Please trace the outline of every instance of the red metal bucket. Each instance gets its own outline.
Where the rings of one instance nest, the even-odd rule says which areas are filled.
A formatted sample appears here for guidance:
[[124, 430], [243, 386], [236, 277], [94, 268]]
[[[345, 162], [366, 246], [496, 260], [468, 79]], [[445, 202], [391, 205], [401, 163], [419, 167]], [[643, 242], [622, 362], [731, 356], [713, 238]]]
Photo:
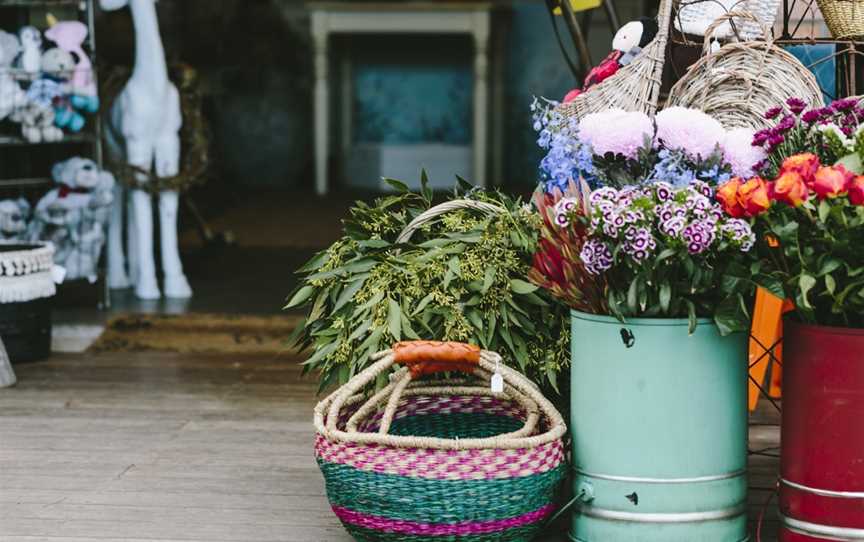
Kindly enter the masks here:
[[864, 330], [805, 325], [786, 320], [784, 342], [782, 441], [780, 506], [783, 522], [780, 538], [781, 542], [864, 541]]

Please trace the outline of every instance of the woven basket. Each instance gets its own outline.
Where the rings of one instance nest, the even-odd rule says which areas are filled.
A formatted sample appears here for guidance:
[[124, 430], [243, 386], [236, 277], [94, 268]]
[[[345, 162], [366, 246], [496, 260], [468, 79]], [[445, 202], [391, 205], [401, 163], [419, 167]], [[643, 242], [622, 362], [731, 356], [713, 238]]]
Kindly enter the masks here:
[[[702, 36], [707, 35], [719, 38], [723, 38], [733, 35], [743, 41], [757, 39], [763, 36], [763, 26], [773, 27], [778, 13], [781, 0], [739, 0], [731, 3], [718, 0], [682, 0], [678, 6], [673, 21], [675, 28], [682, 32]], [[700, 29], [706, 29], [720, 17], [731, 11], [744, 11], [755, 15], [756, 20], [748, 18], [734, 18], [731, 23], [727, 20], [720, 26], [715, 28], [715, 32], [701, 32]]]
[[658, 15], [658, 32], [656, 36], [631, 63], [621, 68], [613, 75], [596, 85], [589, 88], [570, 102], [560, 104], [556, 109], [563, 118], [579, 120], [588, 114], [613, 108], [618, 108], [630, 111], [637, 111], [653, 114], [657, 110], [670, 25], [670, 20], [673, 0], [661, 0]]
[[[503, 365], [499, 355], [467, 344], [418, 341], [398, 343], [391, 349], [371, 356], [375, 362], [317, 405], [314, 412], [316, 435], [315, 455], [326, 482], [327, 494], [333, 509], [351, 535], [362, 541], [485, 541], [508, 542], [531, 541], [554, 510], [553, 498], [567, 471], [562, 440], [566, 427], [561, 415], [525, 376]], [[402, 364], [382, 389], [372, 393], [369, 386], [389, 373], [394, 364]], [[488, 384], [495, 371], [504, 377], [503, 392], [493, 392]], [[442, 372], [464, 374], [463, 378], [440, 380], [434, 375]]]
[[817, 0], [818, 6], [833, 37], [837, 39], [851, 39], [864, 37], [864, 0]]
[[728, 129], [742, 127], [757, 129], [767, 128], [772, 124], [762, 116], [770, 108], [781, 105], [789, 98], [796, 97], [802, 99], [812, 108], [823, 106], [822, 93], [814, 75], [797, 59], [786, 51], [774, 45], [768, 27], [763, 27], [765, 40], [728, 43], [715, 52], [710, 54], [710, 38], [715, 28], [732, 18], [744, 18], [758, 22], [758, 18], [747, 12], [733, 12], [719, 18], [709, 27], [703, 48], [704, 54], [672, 88], [666, 106], [680, 106], [700, 109], [717, 119]]

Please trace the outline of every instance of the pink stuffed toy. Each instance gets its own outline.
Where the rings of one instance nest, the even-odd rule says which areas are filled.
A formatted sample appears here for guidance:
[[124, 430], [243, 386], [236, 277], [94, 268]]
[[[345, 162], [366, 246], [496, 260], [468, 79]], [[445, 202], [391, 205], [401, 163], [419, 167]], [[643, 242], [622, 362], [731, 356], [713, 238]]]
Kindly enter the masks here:
[[76, 56], [78, 60], [76, 64], [71, 82], [73, 95], [92, 96], [98, 95], [91, 61], [84, 51], [82, 46], [88, 35], [88, 27], [80, 21], [55, 21], [45, 32], [45, 36], [50, 40], [56, 43], [59, 48]]

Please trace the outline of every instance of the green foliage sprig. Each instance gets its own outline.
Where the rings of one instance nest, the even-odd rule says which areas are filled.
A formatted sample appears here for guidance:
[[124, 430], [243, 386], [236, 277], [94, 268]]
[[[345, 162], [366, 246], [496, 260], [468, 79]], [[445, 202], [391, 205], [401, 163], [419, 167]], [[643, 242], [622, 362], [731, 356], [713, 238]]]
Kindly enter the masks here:
[[[302, 278], [285, 308], [306, 307], [306, 318], [293, 339], [299, 346], [311, 348], [313, 353], [304, 363], [304, 370], [320, 372], [320, 389], [345, 382], [369, 364], [369, 356], [403, 339], [428, 339], [469, 342], [499, 353], [546, 389], [558, 390], [557, 375], [569, 365], [569, 341], [567, 308], [551, 301], [548, 294], [526, 280], [535, 248], [540, 217], [521, 203], [500, 193], [471, 190], [468, 197], [500, 206], [504, 212], [488, 216], [475, 210], [461, 209], [449, 212], [416, 230], [409, 243], [396, 243], [397, 237], [409, 222], [432, 206], [432, 194], [424, 179], [422, 192], [412, 194], [402, 182], [390, 181], [400, 193], [375, 200], [371, 205], [358, 201], [344, 224], [345, 235], [298, 270]], [[466, 182], [460, 188], [469, 190]]]

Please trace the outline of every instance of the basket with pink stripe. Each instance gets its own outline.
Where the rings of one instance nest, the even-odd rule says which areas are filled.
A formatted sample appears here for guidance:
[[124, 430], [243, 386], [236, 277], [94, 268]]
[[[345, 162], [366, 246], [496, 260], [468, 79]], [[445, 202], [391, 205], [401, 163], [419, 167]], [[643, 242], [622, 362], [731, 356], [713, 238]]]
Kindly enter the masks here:
[[[562, 440], [566, 427], [562, 416], [528, 379], [503, 364], [500, 355], [467, 344], [426, 341], [403, 342], [373, 356], [374, 363], [317, 405], [314, 419], [317, 433], [314, 453], [325, 479], [331, 507], [352, 536], [359, 541], [432, 541], [501, 542], [530, 541], [553, 513], [555, 494], [567, 471]], [[389, 382], [376, 392], [373, 386], [390, 374]]]

